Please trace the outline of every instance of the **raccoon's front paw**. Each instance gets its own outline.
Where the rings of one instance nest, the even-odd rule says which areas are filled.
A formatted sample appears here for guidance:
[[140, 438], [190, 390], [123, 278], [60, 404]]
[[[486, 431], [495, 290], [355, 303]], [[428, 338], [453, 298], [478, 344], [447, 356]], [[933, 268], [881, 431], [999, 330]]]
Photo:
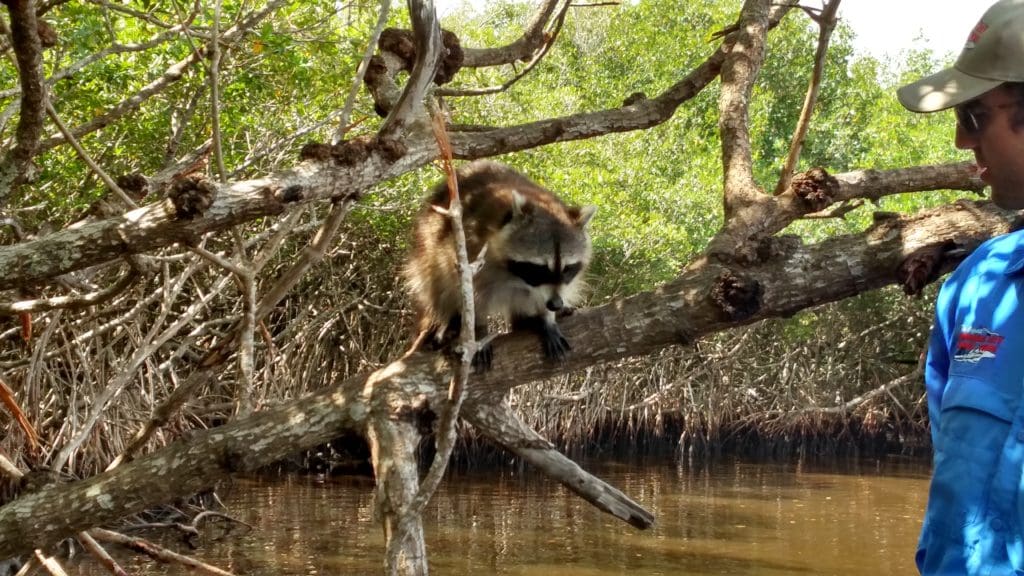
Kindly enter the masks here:
[[560, 362], [564, 362], [567, 358], [568, 354], [571, 350], [571, 346], [567, 340], [562, 334], [556, 325], [546, 326], [541, 334], [542, 345], [546, 357], [550, 360]]
[[471, 363], [475, 373], [483, 373], [488, 371], [492, 368], [493, 352], [493, 348], [489, 339], [478, 342], [477, 349]]

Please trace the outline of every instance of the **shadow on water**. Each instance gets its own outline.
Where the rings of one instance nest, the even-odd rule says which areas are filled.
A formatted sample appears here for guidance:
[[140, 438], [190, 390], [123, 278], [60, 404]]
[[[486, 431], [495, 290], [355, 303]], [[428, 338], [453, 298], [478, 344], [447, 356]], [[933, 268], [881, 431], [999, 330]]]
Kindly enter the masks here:
[[[656, 514], [655, 527], [641, 532], [593, 508], [562, 487], [531, 472], [507, 469], [454, 474], [442, 485], [425, 516], [431, 572], [448, 576], [488, 574], [538, 576], [722, 574], [737, 575], [828, 574], [865, 575], [913, 573], [914, 550], [927, 493], [928, 465], [922, 462], [894, 459], [855, 463], [757, 463], [735, 460], [695, 463], [668, 461], [595, 461], [583, 464]], [[216, 541], [202, 539], [197, 556], [240, 575], [337, 575], [382, 573], [383, 535], [373, 516], [372, 482], [366, 479], [284, 476], [237, 480], [222, 494], [232, 514], [256, 527], [252, 532]], [[189, 573], [182, 567], [159, 565], [122, 554], [126, 569], [137, 575], [173, 575]], [[105, 573], [87, 558], [69, 567], [69, 573], [92, 576]]]

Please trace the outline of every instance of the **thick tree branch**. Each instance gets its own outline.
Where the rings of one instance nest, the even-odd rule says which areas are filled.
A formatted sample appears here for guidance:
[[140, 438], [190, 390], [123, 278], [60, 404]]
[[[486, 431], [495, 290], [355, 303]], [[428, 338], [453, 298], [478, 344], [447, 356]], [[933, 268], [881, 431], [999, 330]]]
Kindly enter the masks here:
[[752, 159], [749, 130], [749, 103], [754, 83], [764, 60], [766, 37], [769, 26], [769, 10], [770, 0], [746, 0], [740, 14], [736, 37], [723, 64], [721, 74], [722, 81], [719, 128], [721, 134], [724, 181], [725, 217], [730, 220], [740, 208], [756, 201], [760, 193], [753, 178]]
[[[394, 163], [376, 149], [362, 166], [354, 167], [308, 162], [266, 178], [232, 183], [220, 189], [215, 202], [205, 214], [190, 220], [178, 219], [167, 210], [164, 203], [151, 204], [117, 217], [89, 223], [9, 247], [0, 247], [0, 290], [37, 283], [72, 271], [114, 260], [125, 254], [138, 254], [180, 242], [188, 244], [206, 233], [219, 231], [253, 218], [280, 214], [288, 205], [358, 196], [379, 182], [424, 165], [436, 156], [436, 145], [432, 136]], [[967, 163], [947, 166], [912, 168], [889, 171], [865, 170], [836, 176], [840, 186], [836, 201], [857, 197], [873, 198], [904, 191], [946, 189], [978, 190], [979, 182]], [[813, 211], [800, 204], [792, 193], [768, 200], [788, 204], [792, 219]], [[408, 138], [410, 145], [420, 142], [415, 138]]]
[[[583, 139], [614, 133], [646, 129], [668, 121], [680, 105], [694, 97], [719, 76], [724, 62], [738, 36], [734, 27], [718, 36], [724, 38], [718, 49], [696, 68], [656, 97], [627, 98], [622, 107], [549, 119], [516, 126], [496, 128], [454, 126], [450, 128], [454, 155], [458, 158], [472, 159], [491, 156], [536, 147], [551, 143]], [[792, 7], [789, 3], [772, 6], [767, 27], [774, 28]]]
[[320, 200], [355, 198], [377, 183], [425, 165], [437, 154], [432, 137], [396, 160], [386, 151], [374, 149], [364, 163], [358, 166], [340, 166], [323, 162], [308, 162], [266, 178], [237, 182], [220, 187], [214, 203], [205, 213], [192, 219], [178, 218], [165, 200], [148, 205], [117, 217], [85, 224], [12, 246], [0, 248], [0, 290], [35, 283], [75, 270], [110, 261], [126, 254], [137, 254], [178, 243], [193, 244], [205, 233], [223, 230], [258, 217], [281, 214], [289, 206]]
[[[568, 0], [558, 12], [550, 31], [539, 35], [539, 45], [533, 49], [532, 55], [521, 70], [498, 86], [472, 89], [457, 89], [439, 88], [435, 93], [440, 96], [478, 96], [505, 91], [528, 74], [540, 63], [549, 52], [557, 39], [562, 28], [568, 11], [572, 4]], [[541, 14], [546, 19], [551, 17], [546, 12], [546, 6], [542, 6]], [[518, 42], [529, 39], [531, 47], [535, 37], [524, 36]], [[533, 34], [532, 24], [527, 34]], [[550, 2], [551, 6], [558, 2]], [[524, 56], [521, 60], [527, 60]], [[463, 61], [463, 67], [467, 66]], [[511, 44], [508, 48], [512, 48]]]

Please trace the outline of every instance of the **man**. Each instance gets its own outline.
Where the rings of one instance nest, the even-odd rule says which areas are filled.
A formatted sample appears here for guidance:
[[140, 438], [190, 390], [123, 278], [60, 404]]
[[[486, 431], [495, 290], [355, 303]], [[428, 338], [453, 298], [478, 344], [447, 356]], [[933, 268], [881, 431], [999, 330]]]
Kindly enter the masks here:
[[[934, 452], [933, 477], [916, 560], [919, 571], [927, 575], [992, 574], [1024, 574], [1024, 331], [1024, 230], [986, 241], [944, 283], [938, 298], [925, 375]], [[914, 112], [930, 112], [954, 108], [957, 121], [955, 146], [974, 152], [980, 176], [990, 187], [994, 204], [1012, 210], [1024, 208], [1024, 0], [1002, 0], [991, 6], [971, 33], [955, 66], [899, 89], [899, 102]]]

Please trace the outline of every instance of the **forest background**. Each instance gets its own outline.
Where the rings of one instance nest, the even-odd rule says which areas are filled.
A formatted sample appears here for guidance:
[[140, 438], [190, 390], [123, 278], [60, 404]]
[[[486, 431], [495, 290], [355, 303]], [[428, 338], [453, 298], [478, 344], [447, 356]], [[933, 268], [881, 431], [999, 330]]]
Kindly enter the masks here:
[[[443, 175], [432, 162], [445, 139], [418, 124], [419, 101], [442, 97], [451, 147], [460, 159], [498, 156], [573, 203], [597, 204], [589, 296], [584, 310], [562, 322], [575, 350], [563, 366], [542, 362], [528, 338], [500, 337], [493, 372], [474, 377], [466, 390], [459, 455], [478, 465], [498, 444], [604, 510], [640, 528], [654, 521], [649, 513], [561, 455], [621, 449], [678, 450], [690, 457], [734, 450], [772, 456], [926, 452], [928, 436], [919, 365], [931, 321], [934, 280], [986, 237], [1009, 229], [1016, 217], [965, 197], [982, 187], [963, 154], [953, 149], [950, 115], [908, 115], [893, 98], [893, 87], [937, 68], [947, 56], [912, 50], [896, 63], [854, 53], [850, 29], [841, 22], [829, 39], [829, 12], [760, 0], [710, 2], [682, 8], [678, 2], [488, 4], [487, 10], [443, 22], [460, 39], [466, 60], [456, 73], [450, 34], [439, 76], [427, 56], [436, 47], [432, 3], [410, 0], [406, 8], [330, 2], [61, 2], [8, 2], [10, 66], [0, 70], [0, 129], [7, 147], [0, 165], [0, 314], [10, 322], [0, 335], [0, 474], [0, 556], [19, 554], [101, 524], [204, 489], [225, 477], [285, 459], [307, 468], [342, 466], [347, 440], [298, 454], [347, 431], [369, 440], [391, 567], [424, 574], [419, 478], [417, 445], [434, 430], [443, 450], [463, 395], [443, 383], [453, 364], [423, 353], [394, 362], [408, 346], [413, 314], [396, 274], [409, 247], [411, 221], [427, 189]], [[818, 90], [806, 136], [793, 136], [810, 83]], [[411, 71], [403, 89], [389, 89], [387, 65]], [[439, 479], [444, 465], [432, 468], [422, 486]]]

